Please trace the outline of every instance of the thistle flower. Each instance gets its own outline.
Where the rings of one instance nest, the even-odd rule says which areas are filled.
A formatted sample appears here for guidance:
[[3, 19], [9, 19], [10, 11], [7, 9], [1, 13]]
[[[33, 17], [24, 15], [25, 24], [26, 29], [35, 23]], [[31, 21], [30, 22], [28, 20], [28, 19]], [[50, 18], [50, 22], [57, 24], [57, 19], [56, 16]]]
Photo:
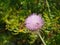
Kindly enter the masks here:
[[[25, 24], [27, 25], [25, 25], [28, 29], [32, 31], [36, 30], [41, 29], [42, 25], [43, 27], [44, 22], [41, 16], [39, 15], [37, 15], [33, 13], [33, 14], [26, 19]], [[36, 33], [40, 38], [42, 41], [44, 45], [46, 45], [46, 44], [39, 31], [36, 31]]]
[[42, 17], [39, 15], [37, 15], [33, 13], [33, 14], [28, 17], [25, 22], [26, 25], [25, 25], [28, 29], [34, 31], [32, 30], [37, 30], [41, 28], [42, 27], [44, 23]]

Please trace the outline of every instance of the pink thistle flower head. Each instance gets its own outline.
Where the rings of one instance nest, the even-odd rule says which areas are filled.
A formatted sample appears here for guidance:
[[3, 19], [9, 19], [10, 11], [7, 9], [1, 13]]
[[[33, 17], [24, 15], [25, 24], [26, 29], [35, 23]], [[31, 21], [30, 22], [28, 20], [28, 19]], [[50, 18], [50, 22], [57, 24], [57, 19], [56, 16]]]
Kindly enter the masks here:
[[33, 14], [26, 19], [25, 24], [27, 25], [25, 25], [28, 29], [34, 31], [32, 30], [37, 30], [41, 28], [43, 26], [44, 22], [41, 16], [39, 15], [37, 15], [33, 13]]

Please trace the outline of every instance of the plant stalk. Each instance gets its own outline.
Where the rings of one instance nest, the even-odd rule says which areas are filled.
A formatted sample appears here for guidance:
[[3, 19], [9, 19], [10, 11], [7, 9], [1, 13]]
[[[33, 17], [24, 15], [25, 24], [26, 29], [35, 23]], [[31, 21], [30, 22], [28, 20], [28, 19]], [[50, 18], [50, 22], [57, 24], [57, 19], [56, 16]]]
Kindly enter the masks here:
[[38, 30], [37, 34], [40, 38], [44, 45], [46, 45], [46, 44], [39, 31]]

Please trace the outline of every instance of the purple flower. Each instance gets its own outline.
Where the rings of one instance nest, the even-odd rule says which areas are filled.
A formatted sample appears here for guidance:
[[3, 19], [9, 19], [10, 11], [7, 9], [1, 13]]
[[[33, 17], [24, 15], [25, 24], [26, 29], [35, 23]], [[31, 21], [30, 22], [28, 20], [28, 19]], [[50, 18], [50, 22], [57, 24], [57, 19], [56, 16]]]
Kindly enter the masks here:
[[33, 14], [26, 19], [25, 23], [26, 25], [25, 26], [30, 30], [37, 30], [41, 28], [43, 26], [44, 22], [41, 16], [39, 15], [37, 15], [33, 13]]

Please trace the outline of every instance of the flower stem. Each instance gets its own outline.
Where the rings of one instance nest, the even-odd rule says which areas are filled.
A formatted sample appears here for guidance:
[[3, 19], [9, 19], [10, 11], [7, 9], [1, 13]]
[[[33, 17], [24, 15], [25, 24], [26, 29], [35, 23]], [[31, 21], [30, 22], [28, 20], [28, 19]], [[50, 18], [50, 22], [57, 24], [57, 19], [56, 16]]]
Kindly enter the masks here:
[[44, 45], [46, 45], [46, 44], [40, 33], [41, 32], [37, 32], [37, 34], [40, 38]]
[[51, 12], [49, 4], [47, 0], [46, 0], [46, 4], [48, 8], [48, 12], [50, 13], [51, 16]]
[[50, 19], [52, 19], [51, 14], [51, 12], [48, 0], [46, 0], [46, 3], [48, 10], [50, 17]]

